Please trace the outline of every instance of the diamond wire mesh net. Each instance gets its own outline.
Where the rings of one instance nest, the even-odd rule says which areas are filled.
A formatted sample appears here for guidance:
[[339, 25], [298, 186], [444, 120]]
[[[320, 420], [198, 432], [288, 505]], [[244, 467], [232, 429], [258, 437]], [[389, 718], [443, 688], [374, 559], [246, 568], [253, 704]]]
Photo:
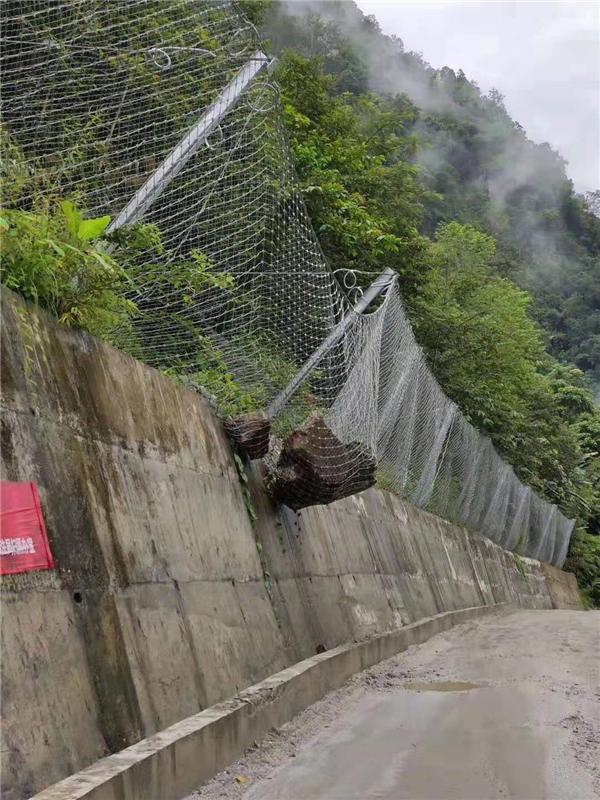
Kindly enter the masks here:
[[[112, 233], [111, 256], [131, 263], [129, 297], [135, 304], [134, 316], [108, 331], [110, 341], [156, 367], [166, 369], [215, 393], [224, 410], [264, 405], [301, 362], [321, 341], [344, 309], [344, 299], [326, 267], [307, 220], [298, 188], [291, 179], [275, 92], [264, 70], [239, 98], [137, 221]], [[29, 177], [17, 205], [30, 210], [68, 197], [90, 217], [107, 214], [115, 220], [152, 177], [208, 108], [224, 93], [223, 108], [235, 93], [224, 88], [248, 65], [261, 61], [255, 29], [228, 2], [129, 0], [18, 1], [2, 3], [2, 134], [18, 147]], [[220, 375], [228, 373], [243, 388], [242, 400]]]
[[447, 519], [481, 532], [503, 547], [557, 565], [564, 562], [574, 522], [564, 517], [556, 507], [540, 498], [517, 478], [511, 467], [499, 456], [489, 439], [480, 433], [467, 421], [453, 402], [446, 397], [430, 371], [423, 353], [415, 339], [395, 283], [388, 291], [380, 308], [375, 312], [361, 317], [351, 334], [352, 367], [347, 380], [326, 415], [329, 426], [343, 441], [364, 441], [376, 455], [379, 485], [400, 493], [416, 505]]
[[[297, 508], [312, 502], [318, 477], [322, 501], [337, 499], [371, 484], [375, 468], [379, 485], [402, 494], [418, 506], [480, 531], [503, 546], [561, 565], [574, 523], [520, 482], [486, 439], [473, 428], [438, 386], [412, 333], [396, 284], [391, 285], [376, 311], [353, 316], [347, 296], [327, 266], [311, 226], [290, 161], [276, 86], [271, 83], [255, 29], [232, 3], [218, 0], [3, 0], [2, 13], [2, 141], [5, 154], [3, 203], [36, 214], [49, 214], [66, 198], [91, 217], [108, 214], [112, 220], [106, 251], [116, 263], [126, 264], [128, 312], [102, 332], [109, 341], [148, 363], [211, 395], [223, 415], [264, 409], [343, 318], [351, 321], [310, 377], [274, 420], [274, 431], [283, 436], [304, 423], [303, 431], [294, 433], [300, 454], [312, 449], [293, 500]], [[284, 481], [291, 468], [282, 455], [282, 439], [276, 439], [266, 460]]]

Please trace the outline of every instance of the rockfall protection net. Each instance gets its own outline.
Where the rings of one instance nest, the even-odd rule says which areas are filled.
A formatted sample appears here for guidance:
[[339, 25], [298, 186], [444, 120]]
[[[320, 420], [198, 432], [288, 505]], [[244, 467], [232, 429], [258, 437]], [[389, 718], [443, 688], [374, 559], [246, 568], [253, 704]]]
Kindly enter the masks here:
[[212, 396], [224, 416], [265, 409], [344, 318], [349, 323], [309, 377], [273, 420], [274, 438], [268, 460], [272, 493], [294, 507], [335, 499], [370, 485], [373, 481], [446, 518], [479, 530], [504, 547], [560, 565], [565, 557], [573, 522], [521, 483], [486, 438], [477, 432], [445, 396], [430, 372], [404, 312], [397, 284], [393, 281], [372, 313], [353, 315], [350, 294], [328, 267], [313, 231], [295, 178], [285, 137], [279, 100], [256, 30], [231, 2], [180, 0], [3, 0], [1, 42], [4, 204], [44, 216], [55, 212], [67, 198], [88, 217], [111, 216], [104, 252], [111, 264], [120, 264], [127, 305], [107, 314], [103, 336], [120, 348]]

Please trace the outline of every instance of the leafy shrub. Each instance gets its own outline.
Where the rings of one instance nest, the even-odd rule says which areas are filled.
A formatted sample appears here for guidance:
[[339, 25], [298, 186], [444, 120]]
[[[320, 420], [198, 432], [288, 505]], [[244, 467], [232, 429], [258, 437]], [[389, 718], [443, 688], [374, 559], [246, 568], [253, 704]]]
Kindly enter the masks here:
[[196, 365], [176, 363], [163, 370], [179, 384], [207, 395], [218, 407], [223, 416], [234, 416], [258, 409], [265, 404], [264, 388], [257, 386], [252, 389], [243, 389], [230, 372], [223, 355], [206, 337], [198, 336], [197, 342], [198, 346]]
[[100, 238], [111, 220], [108, 216], [86, 220], [70, 201], [63, 201], [54, 213], [45, 208], [35, 211], [9, 209], [3, 210], [0, 219], [2, 231], [0, 278], [3, 284], [50, 311], [64, 324], [85, 329], [101, 338], [109, 338], [114, 329], [130, 320], [136, 311], [136, 304], [127, 297], [127, 290], [131, 288], [131, 281], [126, 272], [100, 244]]
[[600, 608], [600, 536], [596, 536], [579, 527], [574, 532], [571, 540], [568, 557], [564, 565], [565, 570], [573, 572], [576, 576], [585, 604], [591, 607]]

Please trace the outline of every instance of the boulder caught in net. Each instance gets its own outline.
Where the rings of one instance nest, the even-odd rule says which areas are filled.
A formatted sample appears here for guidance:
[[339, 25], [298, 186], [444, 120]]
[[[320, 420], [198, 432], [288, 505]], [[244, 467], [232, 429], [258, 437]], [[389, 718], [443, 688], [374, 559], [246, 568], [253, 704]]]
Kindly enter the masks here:
[[254, 460], [264, 457], [268, 453], [271, 424], [265, 413], [255, 412], [231, 418], [225, 418], [224, 423], [225, 431], [236, 447], [250, 460]]
[[293, 432], [282, 441], [277, 459], [267, 470], [267, 488], [275, 501], [296, 510], [312, 505], [327, 504], [364, 490], [374, 485], [376, 480], [376, 459], [363, 444], [356, 442], [344, 444], [337, 438], [320, 415], [312, 416], [304, 427]]

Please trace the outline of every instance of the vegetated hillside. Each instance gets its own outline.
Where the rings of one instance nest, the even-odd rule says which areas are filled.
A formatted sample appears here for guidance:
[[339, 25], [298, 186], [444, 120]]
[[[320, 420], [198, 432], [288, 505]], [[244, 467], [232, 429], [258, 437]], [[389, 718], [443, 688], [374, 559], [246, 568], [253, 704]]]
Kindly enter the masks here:
[[421, 55], [408, 52], [400, 39], [383, 35], [374, 17], [365, 17], [353, 1], [276, 2], [243, 3], [281, 59], [277, 74], [294, 158], [315, 230], [332, 265], [376, 273], [390, 265], [400, 273], [405, 300], [417, 334], [443, 387], [479, 429], [486, 431], [523, 479], [580, 521], [568, 562], [596, 602], [600, 602], [600, 417], [590, 391], [600, 378], [600, 221], [592, 211], [593, 202], [576, 194], [565, 173], [565, 161], [547, 145], [530, 142], [521, 126], [510, 118], [497, 91], [484, 95], [461, 71], [431, 69]]
[[600, 380], [600, 222], [566, 176], [564, 159], [548, 145], [531, 143], [522, 127], [506, 113], [501, 95], [493, 90], [486, 96], [460, 71], [431, 68], [420, 54], [407, 51], [399, 38], [382, 35], [375, 18], [365, 17], [352, 0], [274, 2], [263, 29], [278, 52], [289, 48], [304, 55], [322, 58], [323, 72], [335, 78], [335, 94], [347, 92], [357, 97], [372, 92], [389, 99], [403, 97], [412, 115], [404, 120], [405, 134], [416, 139], [412, 163], [418, 165], [420, 183], [430, 191], [419, 226], [421, 231], [431, 236], [440, 222], [452, 220], [473, 224], [493, 235], [497, 242], [496, 269], [529, 290], [536, 299], [535, 313], [548, 333], [551, 352], [587, 372], [594, 383]]

